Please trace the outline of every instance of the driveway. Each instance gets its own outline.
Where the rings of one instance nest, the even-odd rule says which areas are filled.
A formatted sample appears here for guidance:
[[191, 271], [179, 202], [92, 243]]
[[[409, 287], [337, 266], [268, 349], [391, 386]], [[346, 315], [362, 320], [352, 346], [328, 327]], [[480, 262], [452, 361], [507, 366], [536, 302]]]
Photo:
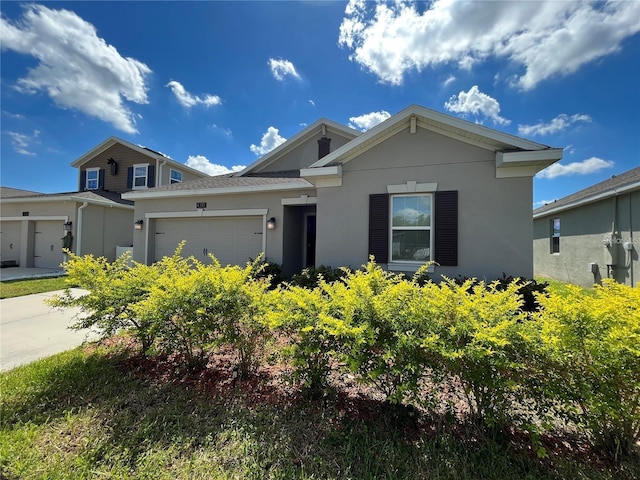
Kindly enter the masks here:
[[[98, 338], [98, 334], [94, 331], [88, 330], [76, 331], [68, 329], [73, 320], [74, 316], [81, 311], [77, 308], [63, 309], [53, 308], [45, 304], [44, 300], [62, 292], [56, 291], [0, 300], [0, 370], [7, 371], [17, 366], [27, 364], [39, 359], [77, 347], [87, 340], [94, 340]], [[82, 295], [85, 290], [77, 289], [71, 289], [75, 295]]]

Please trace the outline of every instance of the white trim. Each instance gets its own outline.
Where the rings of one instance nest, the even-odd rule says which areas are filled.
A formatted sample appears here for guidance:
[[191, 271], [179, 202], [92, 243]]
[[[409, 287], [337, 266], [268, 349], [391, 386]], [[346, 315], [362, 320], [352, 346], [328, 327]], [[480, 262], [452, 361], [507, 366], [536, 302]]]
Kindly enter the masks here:
[[640, 180], [632, 183], [581, 199], [556, 207], [551, 208], [542, 212], [536, 213], [534, 211], [533, 218], [535, 219], [543, 217], [591, 203], [625, 193], [632, 190], [640, 189]]
[[[149, 167], [149, 163], [144, 164], [133, 164], [132, 186], [132, 190], [141, 190], [148, 189], [148, 181]], [[136, 169], [140, 167], [140, 168], [145, 167], [145, 173], [144, 177], [145, 183], [144, 185], [136, 186], [136, 178], [143, 178], [136, 175]]]
[[247, 209], [225, 210], [206, 210], [201, 209], [194, 211], [159, 212], [145, 213], [145, 218], [149, 219], [168, 218], [186, 218], [209, 217], [221, 217], [244, 216], [266, 216], [268, 212], [268, 209]]
[[[100, 186], [100, 167], [93, 167], [91, 168], [87, 168], [85, 171], [85, 190], [89, 191], [94, 190], [98, 190]], [[90, 188], [89, 185], [89, 172], [96, 172], [97, 174], [96, 178], [95, 180], [96, 184], [95, 188]]]
[[316, 177], [320, 176], [331, 177], [342, 177], [342, 165], [334, 165], [332, 166], [321, 167], [315, 168], [306, 168], [300, 169], [300, 175], [303, 177]]
[[510, 167], [502, 167], [496, 168], [496, 178], [505, 178], [528, 177], [532, 177], [536, 175], [542, 168], [535, 166], [514, 166]]
[[[426, 262], [399, 262], [387, 262], [387, 270], [392, 271], [411, 272], [415, 273], [419, 268], [423, 266]], [[436, 270], [434, 264], [432, 264], [426, 269], [427, 273], [432, 273]]]
[[418, 183], [415, 181], [407, 181], [406, 184], [394, 185], [387, 185], [387, 193], [392, 194], [415, 193], [432, 193], [437, 191], [437, 183]]
[[495, 155], [496, 167], [509, 166], [536, 166], [543, 165], [547, 166], [561, 159], [563, 155], [563, 149], [559, 148], [548, 148], [543, 150], [504, 152], [498, 151]]
[[193, 190], [166, 190], [143, 192], [130, 192], [122, 194], [122, 198], [129, 200], [176, 197], [210, 196], [217, 195], [273, 191], [299, 190], [302, 189], [313, 189], [314, 185], [306, 181], [306, 184], [296, 183], [288, 183], [250, 186], [242, 186], [195, 189]]
[[396, 265], [421, 265], [427, 262], [423, 260], [393, 260], [393, 234], [394, 230], [393, 221], [393, 202], [394, 198], [422, 196], [428, 196], [430, 199], [430, 222], [429, 226], [401, 226], [395, 227], [395, 230], [414, 231], [429, 231], [429, 259], [426, 261], [432, 261], [434, 257], [434, 236], [435, 232], [434, 211], [434, 207], [435, 197], [433, 193], [416, 193], [407, 194], [394, 194], [390, 196], [389, 203], [389, 246], [389, 263]]
[[40, 215], [38, 216], [28, 216], [6, 217], [0, 217], [0, 221], [25, 221], [23, 220], [32, 221], [58, 221], [69, 222], [69, 216], [52, 216]]
[[284, 206], [289, 205], [291, 206], [296, 205], [317, 205], [317, 197], [305, 195], [301, 195], [300, 197], [288, 198], [282, 198], [280, 203]]

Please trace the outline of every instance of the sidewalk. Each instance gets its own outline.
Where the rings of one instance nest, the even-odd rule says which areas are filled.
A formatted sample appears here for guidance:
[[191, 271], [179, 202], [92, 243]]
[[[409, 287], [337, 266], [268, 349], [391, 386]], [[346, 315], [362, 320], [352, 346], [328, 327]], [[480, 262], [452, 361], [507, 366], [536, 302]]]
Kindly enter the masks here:
[[[44, 300], [62, 292], [62, 290], [0, 300], [0, 371], [9, 370], [17, 366], [27, 364], [39, 359], [77, 347], [86, 341], [96, 340], [99, 336], [97, 332], [89, 330], [75, 331], [68, 328], [74, 321], [74, 317], [81, 312], [79, 308], [63, 309], [53, 308], [45, 304]], [[82, 295], [85, 291], [81, 289], [72, 289], [73, 294]]]
[[65, 275], [65, 271], [60, 268], [53, 269], [51, 268], [32, 268], [11, 267], [7, 268], [0, 268], [0, 281], [5, 281], [51, 277], [57, 277]]

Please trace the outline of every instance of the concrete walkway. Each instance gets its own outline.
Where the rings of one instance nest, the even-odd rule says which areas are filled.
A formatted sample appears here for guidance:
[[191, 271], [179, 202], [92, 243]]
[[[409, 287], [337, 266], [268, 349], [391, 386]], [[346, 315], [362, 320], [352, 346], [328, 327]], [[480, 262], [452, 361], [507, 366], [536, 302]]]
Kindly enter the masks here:
[[[99, 336], [97, 332], [88, 330], [75, 331], [68, 328], [74, 321], [74, 316], [81, 312], [78, 308], [64, 309], [53, 308], [45, 304], [44, 300], [62, 292], [56, 291], [0, 300], [0, 370], [4, 371], [9, 370], [17, 366], [27, 364], [39, 359], [77, 347], [85, 341], [95, 340]], [[81, 295], [86, 292], [81, 289], [72, 289], [73, 294]]]
[[11, 267], [7, 268], [0, 268], [0, 281], [6, 281], [27, 279], [31, 279], [51, 277], [57, 277], [65, 275], [65, 271], [60, 268], [32, 268]]

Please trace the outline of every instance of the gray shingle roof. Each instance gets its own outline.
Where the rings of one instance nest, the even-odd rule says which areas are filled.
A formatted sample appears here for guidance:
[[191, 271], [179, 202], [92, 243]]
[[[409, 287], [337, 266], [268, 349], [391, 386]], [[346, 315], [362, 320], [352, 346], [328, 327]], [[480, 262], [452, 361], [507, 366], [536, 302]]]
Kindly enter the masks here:
[[533, 211], [534, 215], [540, 215], [547, 211], [570, 205], [577, 202], [586, 201], [591, 197], [593, 197], [610, 192], [636, 182], [640, 182], [640, 166], [618, 175], [613, 176], [606, 180], [591, 186], [538, 208]]
[[38, 199], [38, 200], [47, 199], [54, 200], [62, 198], [78, 198], [96, 202], [130, 206], [134, 204], [132, 201], [122, 199], [120, 194], [115, 192], [96, 190], [92, 191], [74, 192], [50, 193], [41, 193], [15, 189], [8, 187], [0, 187], [0, 198], [4, 199], [21, 200], [28, 201]]
[[[144, 190], [144, 192], [184, 191], [236, 187], [246, 187], [272, 185], [291, 184], [307, 185], [312, 186], [308, 181], [299, 177], [299, 171], [288, 171], [286, 172], [276, 172], [252, 176], [235, 177], [228, 174], [211, 177], [192, 180], [180, 183], [165, 185]], [[134, 191], [133, 194], [137, 193], [142, 191]]]

